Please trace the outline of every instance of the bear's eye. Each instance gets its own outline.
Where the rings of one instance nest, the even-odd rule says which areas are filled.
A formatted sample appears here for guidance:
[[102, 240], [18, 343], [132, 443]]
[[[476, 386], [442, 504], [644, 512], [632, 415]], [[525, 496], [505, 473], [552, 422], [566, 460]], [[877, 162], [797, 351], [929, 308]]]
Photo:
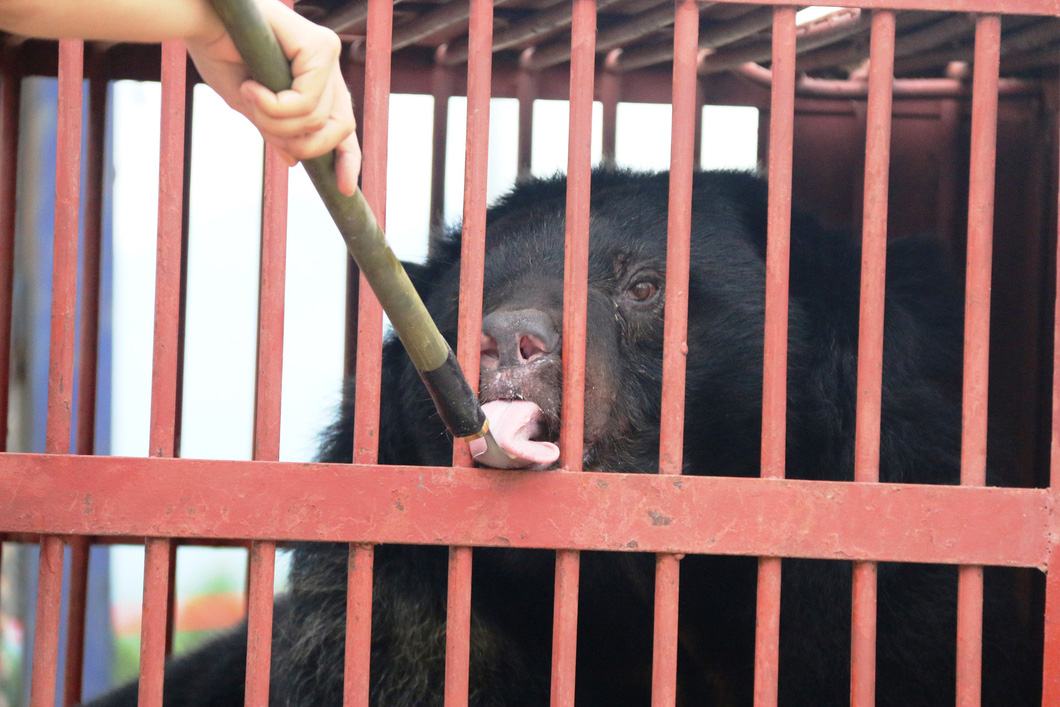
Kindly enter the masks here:
[[628, 289], [628, 293], [633, 299], [639, 303], [645, 303], [649, 302], [657, 297], [659, 290], [658, 286], [653, 282], [646, 280], [642, 280], [632, 284]]

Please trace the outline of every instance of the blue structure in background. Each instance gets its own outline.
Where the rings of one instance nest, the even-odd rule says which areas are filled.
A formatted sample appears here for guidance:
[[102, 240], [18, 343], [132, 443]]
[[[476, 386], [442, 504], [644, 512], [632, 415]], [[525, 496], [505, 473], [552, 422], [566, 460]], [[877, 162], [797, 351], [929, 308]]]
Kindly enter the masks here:
[[[27, 268], [16, 271], [16, 291], [25, 312], [28, 371], [28, 394], [25, 400], [30, 409], [21, 412], [28, 426], [32, 452], [44, 452], [47, 401], [54, 214], [57, 98], [56, 79], [28, 78], [23, 81], [20, 158], [19, 248], [31, 248], [32, 259], [20, 258]], [[97, 376], [99, 394], [96, 404], [95, 453], [109, 455], [111, 420], [111, 315], [113, 295], [112, 216], [112, 168], [110, 160], [113, 121], [108, 115], [102, 234], [99, 352]], [[109, 604], [109, 548], [96, 545], [90, 553], [83, 692], [86, 699], [109, 688], [113, 643]], [[26, 591], [27, 602], [25, 659], [23, 663], [23, 700], [28, 705], [32, 660], [37, 572], [36, 556], [31, 559]], [[62, 705], [62, 694], [70, 557], [66, 552], [56, 705]], [[79, 279], [83, 258], [83, 226], [79, 248]], [[86, 84], [84, 124], [87, 129], [88, 96]], [[75, 359], [75, 396], [77, 389], [77, 363]], [[84, 192], [80, 223], [84, 223]], [[85, 169], [83, 132], [82, 173]]]

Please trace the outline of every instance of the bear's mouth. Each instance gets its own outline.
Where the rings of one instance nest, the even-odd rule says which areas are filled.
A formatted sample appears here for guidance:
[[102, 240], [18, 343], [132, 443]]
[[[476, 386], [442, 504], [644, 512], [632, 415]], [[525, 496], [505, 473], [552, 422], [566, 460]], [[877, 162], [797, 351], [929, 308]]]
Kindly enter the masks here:
[[559, 457], [559, 449], [551, 432], [545, 412], [534, 402], [522, 399], [498, 399], [484, 403], [482, 407], [489, 422], [490, 431], [501, 448], [513, 455], [529, 462], [528, 469], [547, 469], [555, 464]]

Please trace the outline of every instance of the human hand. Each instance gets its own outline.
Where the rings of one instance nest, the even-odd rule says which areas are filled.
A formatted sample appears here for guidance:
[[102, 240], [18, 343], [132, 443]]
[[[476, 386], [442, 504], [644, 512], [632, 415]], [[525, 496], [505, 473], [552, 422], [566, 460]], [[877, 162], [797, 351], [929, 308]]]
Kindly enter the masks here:
[[259, 130], [265, 140], [292, 166], [300, 160], [318, 156], [336, 149], [336, 176], [339, 190], [350, 195], [355, 190], [361, 163], [361, 152], [357, 140], [351, 99], [339, 68], [340, 42], [336, 34], [307, 20], [277, 0], [258, 0], [258, 5], [291, 63], [293, 82], [292, 89], [275, 93], [250, 78], [247, 69], [226, 32], [186, 40], [188, 51], [204, 80], [234, 109], [245, 115]]

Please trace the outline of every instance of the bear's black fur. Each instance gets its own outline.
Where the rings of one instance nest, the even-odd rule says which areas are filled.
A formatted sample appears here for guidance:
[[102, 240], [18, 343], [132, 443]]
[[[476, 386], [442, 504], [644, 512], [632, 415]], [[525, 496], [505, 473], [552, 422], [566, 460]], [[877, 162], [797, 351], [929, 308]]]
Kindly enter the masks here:
[[[695, 174], [690, 280], [684, 472], [698, 475], [753, 476], [759, 474], [767, 195], [763, 181], [747, 173], [717, 172]], [[584, 467], [601, 471], [650, 473], [657, 469], [668, 175], [598, 170], [592, 181]], [[880, 477], [885, 482], [957, 483], [959, 475], [962, 300], [936, 243], [908, 238], [888, 246]], [[792, 216], [786, 473], [791, 478], [849, 480], [853, 474], [860, 242], [850, 234], [830, 231], [797, 210]], [[478, 549], [474, 550], [470, 700], [473, 705], [546, 705], [549, 698], [554, 554], [547, 551]], [[376, 551], [373, 617], [372, 704], [390, 707], [440, 705], [444, 668], [447, 549], [379, 546]], [[576, 704], [609, 706], [650, 704], [653, 555], [587, 552], [582, 554]], [[679, 700], [682, 705], [750, 705], [753, 681], [756, 559], [689, 556], [681, 562]], [[879, 571], [877, 694], [880, 705], [945, 705], [955, 701], [956, 567], [880, 564]], [[347, 546], [304, 544], [295, 552], [290, 593], [276, 602], [271, 701], [275, 705], [341, 705]], [[488, 211], [484, 313], [532, 310], [554, 335], [561, 331], [566, 182], [559, 177], [523, 183]], [[783, 705], [842, 705], [849, 700], [851, 563], [838, 561], [784, 560], [781, 624], [780, 699]], [[391, 339], [384, 352], [380, 455], [382, 463], [446, 465], [452, 445], [400, 344]], [[1001, 705], [1035, 704], [1040, 690], [1033, 628], [1020, 618], [1008, 574], [987, 572], [984, 702]], [[244, 675], [245, 627], [167, 667], [166, 705], [229, 705], [239, 699]], [[548, 418], [548, 436], [556, 436], [560, 395], [559, 347], [522, 367], [493, 350], [483, 359], [482, 398], [525, 397], [538, 403]], [[454, 342], [457, 316], [459, 233], [453, 233], [437, 257], [411, 272], [442, 332]], [[327, 433], [320, 460], [340, 463], [352, 459], [352, 400], [348, 397], [339, 420]], [[98, 704], [131, 704], [135, 685]]]

